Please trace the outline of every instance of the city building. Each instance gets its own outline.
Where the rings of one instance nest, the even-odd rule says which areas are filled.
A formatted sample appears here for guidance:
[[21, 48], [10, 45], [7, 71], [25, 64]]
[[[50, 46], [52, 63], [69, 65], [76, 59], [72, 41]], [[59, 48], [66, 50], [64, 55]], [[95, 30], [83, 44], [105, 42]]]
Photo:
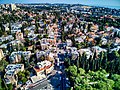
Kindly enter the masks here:
[[4, 54], [1, 48], [0, 51], [0, 62], [4, 56]]
[[24, 70], [24, 64], [11, 64], [7, 65], [7, 67], [5, 69], [5, 73], [4, 77], [6, 85], [7, 84], [12, 83], [12, 84], [17, 85], [17, 80], [18, 82], [17, 77], [17, 73]]
[[16, 32], [16, 39], [19, 40], [23, 40], [23, 33], [19, 32]]
[[41, 75], [42, 74], [47, 74], [52, 73], [50, 72], [54, 69], [54, 65], [49, 61], [45, 60], [45, 61], [38, 62], [37, 64], [38, 65], [34, 67], [34, 70], [37, 76]]
[[18, 22], [17, 23], [13, 23], [11, 26], [11, 32], [12, 34], [17, 32], [21, 32], [21, 30], [22, 24]]
[[14, 4], [10, 4], [10, 9], [11, 11], [16, 10], [16, 5]]
[[21, 62], [22, 59], [27, 60], [29, 62], [30, 57], [31, 55], [31, 51], [18, 51], [16, 52], [12, 52], [10, 56], [9, 57], [10, 63], [14, 63]]
[[79, 49], [78, 51], [81, 55], [81, 57], [83, 53], [85, 53], [87, 57], [87, 59], [91, 58], [89, 57], [94, 55], [93, 54], [92, 51], [88, 48], [83, 48], [85, 49]]

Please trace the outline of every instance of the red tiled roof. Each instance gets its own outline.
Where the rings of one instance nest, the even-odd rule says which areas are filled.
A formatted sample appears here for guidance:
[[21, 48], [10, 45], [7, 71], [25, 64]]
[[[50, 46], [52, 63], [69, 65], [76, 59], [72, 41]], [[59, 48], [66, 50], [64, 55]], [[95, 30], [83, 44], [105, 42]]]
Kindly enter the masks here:
[[48, 66], [44, 66], [43, 68], [36, 69], [38, 68], [34, 68], [36, 72], [39, 72], [43, 70], [48, 69], [52, 66], [52, 64]]

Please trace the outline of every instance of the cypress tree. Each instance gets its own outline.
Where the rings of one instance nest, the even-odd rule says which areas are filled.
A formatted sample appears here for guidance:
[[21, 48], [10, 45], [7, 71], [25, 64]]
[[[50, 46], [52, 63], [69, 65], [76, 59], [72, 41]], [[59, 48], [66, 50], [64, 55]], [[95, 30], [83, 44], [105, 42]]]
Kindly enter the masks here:
[[89, 60], [89, 66], [90, 64], [89, 69], [92, 70], [92, 59], [93, 61], [91, 54]]

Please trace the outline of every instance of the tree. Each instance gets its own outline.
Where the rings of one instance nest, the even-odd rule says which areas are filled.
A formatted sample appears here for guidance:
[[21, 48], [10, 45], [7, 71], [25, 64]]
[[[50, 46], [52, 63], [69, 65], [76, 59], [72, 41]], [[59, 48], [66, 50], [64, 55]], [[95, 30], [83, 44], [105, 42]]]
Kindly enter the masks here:
[[101, 41], [101, 37], [96, 37], [95, 40], [97, 45], [99, 45]]
[[85, 30], [86, 26], [85, 22], [83, 25], [83, 29]]
[[48, 38], [48, 34], [46, 34], [42, 36], [44, 37], [42, 38]]
[[67, 71], [67, 75], [69, 78], [71, 86], [74, 86], [74, 83], [73, 83], [75, 80], [76, 75], [77, 77], [77, 68], [74, 64], [73, 66], [69, 66], [68, 69], [64, 70]]
[[69, 66], [68, 70], [69, 68], [69, 71], [70, 75], [75, 76], [77, 75], [77, 68], [74, 64], [74, 66]]
[[2, 80], [0, 76], [0, 90], [2, 90]]
[[42, 39], [42, 36], [40, 35], [37, 36], [38, 39]]
[[24, 83], [26, 83], [27, 79], [28, 78], [22, 77], [21, 81]]
[[64, 43], [65, 39], [65, 33], [64, 29], [67, 23], [66, 21], [62, 21], [61, 28], [62, 29], [61, 34], [61, 39]]
[[8, 90], [13, 90], [13, 85], [12, 84], [8, 84], [8, 86], [7, 84]]
[[78, 58], [77, 60], [77, 64], [76, 65], [78, 69], [80, 67], [80, 63]]
[[107, 86], [105, 82], [101, 81], [99, 81], [96, 85], [95, 83], [95, 88], [98, 89], [103, 90], [107, 90]]
[[114, 88], [114, 90], [120, 90], [120, 79], [117, 81], [115, 81]]
[[[72, 66], [70, 66], [65, 70], [69, 79], [71, 84], [70, 83], [71, 88], [72, 86], [74, 90], [94, 90], [92, 89], [96, 90], [100, 89], [98, 90], [119, 90], [120, 88], [119, 89], [120, 83], [120, 75], [116, 74], [113, 74], [111, 78], [107, 79], [109, 78], [105, 76], [108, 74], [104, 69], [101, 69], [95, 72], [93, 71], [85, 72], [85, 70], [81, 68], [79, 68], [79, 72], [77, 72], [77, 67], [74, 65]], [[77, 76], [76, 74], [77, 73]]]
[[38, 33], [39, 27], [39, 23], [38, 25], [37, 21], [35, 21], [35, 33]]
[[28, 77], [30, 76], [30, 72], [27, 70], [25, 70], [25, 74], [27, 78]]
[[4, 59], [3, 58], [0, 62], [0, 72], [3, 71], [8, 64], [8, 62]]
[[24, 25], [22, 25], [21, 30], [21, 31], [23, 34], [24, 36], [24, 27], [25, 29]]
[[22, 51], [26, 51], [26, 49], [24, 46], [22, 47], [21, 48]]
[[117, 51], [113, 51], [113, 52], [108, 54], [109, 58], [108, 57], [108, 62], [107, 69], [110, 73], [111, 76], [112, 73], [116, 73], [120, 74], [120, 56], [118, 52]]
[[86, 74], [85, 73], [85, 70], [81, 68], [79, 68], [79, 73], [77, 74], [82, 75]]
[[107, 90], [113, 90], [114, 85], [114, 81], [113, 80], [107, 79], [106, 82], [107, 86]]
[[71, 38], [72, 43], [75, 48], [76, 45], [75, 38], [74, 34]]
[[71, 60], [69, 58], [65, 58], [65, 59], [64, 63], [66, 67], [69, 67], [71, 64]]
[[100, 57], [100, 61], [99, 64], [100, 62], [99, 66], [102, 67], [102, 62], [104, 54], [103, 52], [100, 52], [99, 59]]
[[18, 74], [18, 80], [19, 80], [23, 79], [21, 78], [26, 76], [25, 75], [24, 73], [20, 71], [21, 72], [18, 72], [17, 76]]
[[102, 25], [100, 25], [99, 28], [100, 31], [104, 31], [104, 26]]
[[107, 65], [107, 54], [108, 53], [104, 52], [104, 56], [102, 62], [103, 67], [101, 68], [104, 68], [106, 71]]
[[24, 33], [27, 37], [29, 33], [29, 30], [25, 30]]
[[47, 17], [45, 11], [42, 15], [42, 19], [45, 20]]
[[91, 30], [91, 28], [92, 24], [88, 24], [87, 30], [88, 30], [89, 33]]
[[25, 83], [28, 79], [30, 75], [30, 72], [28, 70], [22, 71], [18, 72], [17, 76], [18, 74], [18, 81], [22, 81], [20, 82]]
[[0, 27], [0, 38], [3, 34], [3, 32]]
[[31, 41], [27, 38], [25, 38], [25, 42], [26, 40], [25, 45], [28, 46], [29, 46], [30, 42]]
[[115, 81], [114, 88], [114, 90], [120, 90], [120, 75], [116, 74], [113, 74], [111, 77], [111, 79]]
[[82, 57], [80, 53], [79, 54], [79, 59], [78, 57], [79, 64], [79, 68], [80, 68], [82, 63], [81, 62], [81, 57]]
[[7, 44], [7, 49], [10, 53], [14, 51], [13, 46], [11, 44]]
[[56, 19], [55, 18], [51, 21], [54, 23], [56, 23]]
[[81, 47], [81, 44], [80, 43], [76, 43], [77, 50], [78, 49], [82, 48]]
[[40, 58], [41, 61], [44, 61], [45, 60], [45, 56], [43, 54]]

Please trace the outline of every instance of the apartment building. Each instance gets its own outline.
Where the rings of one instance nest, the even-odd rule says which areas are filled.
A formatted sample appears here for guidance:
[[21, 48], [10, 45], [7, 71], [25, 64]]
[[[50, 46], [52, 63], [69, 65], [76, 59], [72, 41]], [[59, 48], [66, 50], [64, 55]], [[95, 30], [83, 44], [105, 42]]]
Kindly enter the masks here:
[[5, 69], [5, 73], [4, 77], [6, 85], [7, 84], [12, 83], [12, 84], [17, 85], [17, 80], [18, 82], [17, 77], [17, 73], [24, 70], [24, 64], [11, 64], [7, 65], [7, 67]]
[[42, 74], [47, 74], [52, 73], [50, 72], [54, 69], [54, 65], [49, 61], [45, 60], [46, 61], [39, 62], [38, 61], [37, 66], [34, 67], [34, 71], [35, 71], [37, 76], [41, 75]]

